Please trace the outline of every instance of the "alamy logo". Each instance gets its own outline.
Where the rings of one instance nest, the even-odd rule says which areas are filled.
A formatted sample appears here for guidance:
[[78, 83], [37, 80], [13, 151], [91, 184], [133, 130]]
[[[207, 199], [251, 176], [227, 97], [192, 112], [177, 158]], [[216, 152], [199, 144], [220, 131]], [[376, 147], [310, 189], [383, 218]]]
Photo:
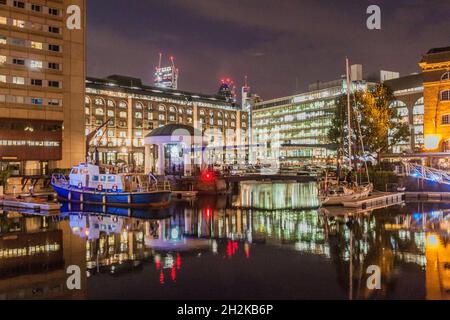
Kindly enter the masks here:
[[380, 267], [375, 265], [372, 265], [367, 268], [367, 274], [371, 274], [370, 275], [367, 280], [367, 288], [370, 290], [380, 290], [381, 288], [381, 272]]
[[380, 30], [381, 28], [381, 8], [377, 5], [370, 5], [367, 9], [366, 13], [370, 15], [367, 20], [367, 28], [370, 30]]
[[69, 30], [80, 30], [81, 28], [81, 10], [79, 6], [77, 5], [71, 5], [69, 6], [68, 6], [66, 11], [67, 15], [66, 25]]
[[67, 279], [66, 284], [68, 289], [71, 290], [81, 290], [81, 271], [80, 267], [75, 265], [70, 265], [67, 269], [66, 273], [70, 275]]

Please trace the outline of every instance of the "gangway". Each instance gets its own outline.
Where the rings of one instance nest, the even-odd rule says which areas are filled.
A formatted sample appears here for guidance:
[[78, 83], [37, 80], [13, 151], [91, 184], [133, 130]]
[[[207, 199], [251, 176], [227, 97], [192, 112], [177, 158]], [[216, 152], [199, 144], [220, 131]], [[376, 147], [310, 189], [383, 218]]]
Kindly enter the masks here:
[[425, 180], [433, 181], [441, 184], [450, 185], [450, 172], [445, 171], [425, 166], [418, 164], [405, 161], [402, 163], [405, 167], [405, 175]]

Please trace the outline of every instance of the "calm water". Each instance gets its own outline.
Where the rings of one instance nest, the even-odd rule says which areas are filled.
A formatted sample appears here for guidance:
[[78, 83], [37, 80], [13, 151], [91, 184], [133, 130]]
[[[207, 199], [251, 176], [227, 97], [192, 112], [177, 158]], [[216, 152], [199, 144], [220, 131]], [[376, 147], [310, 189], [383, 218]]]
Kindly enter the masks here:
[[[105, 214], [101, 207], [86, 207], [65, 206], [63, 215], [46, 216], [0, 211], [0, 299], [41, 298], [94, 299], [348, 299], [351, 293], [353, 299], [450, 299], [450, 293], [450, 205], [418, 203], [376, 211], [359, 216], [350, 225], [345, 217], [325, 215], [321, 210], [296, 208], [305, 204], [314, 204], [315, 190], [309, 186], [279, 187], [260, 185], [250, 190], [253, 208], [238, 209], [234, 206], [249, 207], [248, 194], [232, 198], [200, 198], [192, 202], [177, 202], [167, 209], [153, 212], [112, 208]], [[369, 265], [379, 265], [382, 271], [382, 289], [370, 292], [366, 287], [367, 276], [366, 270]], [[66, 268], [71, 265], [80, 265], [82, 290], [70, 292], [66, 287]]]

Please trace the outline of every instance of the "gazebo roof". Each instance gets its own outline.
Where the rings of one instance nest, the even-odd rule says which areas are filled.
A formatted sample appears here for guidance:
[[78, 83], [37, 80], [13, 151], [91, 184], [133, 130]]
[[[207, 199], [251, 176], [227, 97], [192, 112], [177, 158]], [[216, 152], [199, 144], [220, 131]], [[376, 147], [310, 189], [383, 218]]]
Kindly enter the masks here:
[[199, 130], [193, 127], [188, 125], [178, 124], [170, 124], [159, 128], [155, 129], [148, 134], [145, 138], [156, 137], [167, 137], [171, 136], [175, 134], [180, 137], [180, 133], [186, 132], [190, 134], [190, 136], [197, 136], [201, 137], [203, 133]]

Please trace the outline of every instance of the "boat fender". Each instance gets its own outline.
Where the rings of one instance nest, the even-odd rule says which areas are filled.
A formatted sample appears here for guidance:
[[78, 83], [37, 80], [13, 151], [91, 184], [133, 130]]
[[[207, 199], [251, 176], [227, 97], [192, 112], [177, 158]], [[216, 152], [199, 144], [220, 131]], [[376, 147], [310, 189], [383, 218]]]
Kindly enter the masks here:
[[98, 191], [103, 191], [103, 185], [98, 185], [97, 190]]
[[112, 190], [113, 192], [117, 192], [118, 190], [118, 189], [117, 185], [113, 185]]
[[78, 188], [81, 189], [82, 189], [83, 186], [81, 182], [79, 183], [78, 184]]

